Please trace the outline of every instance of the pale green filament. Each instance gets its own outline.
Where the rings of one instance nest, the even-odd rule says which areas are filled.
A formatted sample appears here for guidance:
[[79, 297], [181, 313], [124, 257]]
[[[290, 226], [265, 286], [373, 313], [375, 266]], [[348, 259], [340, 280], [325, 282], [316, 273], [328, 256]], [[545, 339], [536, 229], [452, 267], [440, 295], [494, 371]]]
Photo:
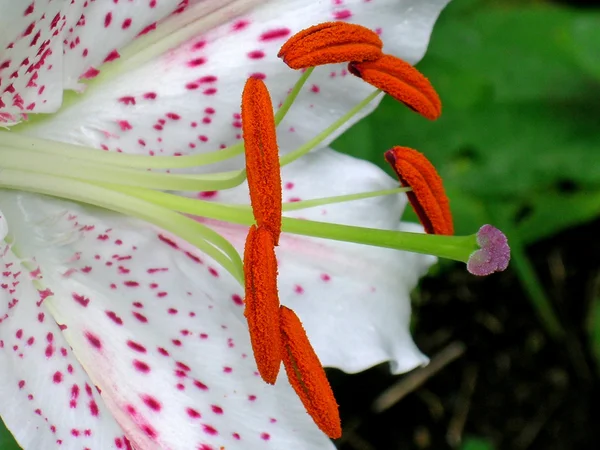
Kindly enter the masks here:
[[[162, 191], [214, 191], [232, 188], [244, 182], [246, 178], [245, 170], [201, 175], [163, 172], [168, 169], [192, 168], [223, 161], [243, 153], [243, 142], [228, 148], [198, 155], [180, 156], [156, 156], [134, 155], [110, 152], [21, 135], [0, 130], [0, 187], [40, 193], [90, 204], [142, 219], [185, 240], [214, 259], [243, 284], [243, 265], [239, 254], [227, 240], [210, 228], [185, 214], [247, 226], [252, 225], [255, 220], [250, 205], [230, 205], [179, 196]], [[477, 247], [475, 235], [463, 237], [437, 236], [366, 228], [283, 217], [282, 231], [289, 233], [435, 255], [465, 262]], [[281, 165], [289, 164], [318, 146], [376, 98], [381, 92], [375, 91], [347, 113], [309, 141], [280, 159]], [[405, 188], [392, 189], [286, 203], [282, 210], [289, 211], [406, 192]], [[280, 124], [312, 73], [310, 69], [303, 73], [275, 115], [276, 125]], [[132, 57], [104, 72], [104, 76], [112, 76], [136, 58]], [[153, 44], [146, 47], [150, 53], [161, 49]], [[176, 40], [179, 32], [172, 30], [170, 36]], [[153, 173], [148, 169], [160, 169]]]
[[[476, 241], [476, 235], [462, 236], [446, 236], [384, 230], [336, 224], [283, 217], [282, 222], [282, 231], [290, 233], [322, 238], [427, 254], [459, 261], [467, 262], [471, 254], [479, 248]], [[116, 186], [110, 186], [118, 191], [157, 205], [191, 215], [199, 215], [206, 218], [248, 226], [254, 223], [253, 211], [248, 207], [241, 207], [237, 205], [228, 205], [182, 197], [162, 192], [151, 191], [146, 189]]]
[[125, 195], [120, 192], [77, 180], [68, 179], [45, 174], [34, 173], [9, 169], [3, 169], [0, 173], [0, 185], [6, 188], [45, 194], [90, 204], [142, 219], [174, 234], [187, 241], [214, 259], [234, 276], [243, 284], [243, 272], [242, 263], [238, 253], [227, 240], [210, 228], [172, 210], [134, 197]]
[[283, 119], [300, 92], [302, 88], [312, 73], [315, 67], [311, 67], [304, 71], [304, 72], [294, 86], [292, 90], [286, 98], [281, 106], [275, 115], [275, 123], [277, 127]]
[[281, 166], [284, 166], [294, 161], [307, 153], [313, 149], [347, 122], [365, 107], [381, 93], [381, 90], [376, 90], [368, 96], [346, 114], [338, 119], [331, 125], [306, 143], [293, 151], [281, 157], [280, 162]]
[[320, 206], [351, 201], [382, 196], [401, 193], [410, 191], [412, 188], [397, 188], [393, 189], [384, 190], [337, 196], [292, 202], [284, 203], [282, 208], [284, 212], [297, 210]]
[[69, 158], [22, 150], [0, 149], [0, 162], [3, 168], [8, 168], [39, 173], [47, 173], [59, 176], [88, 181], [112, 183], [156, 189], [190, 191], [200, 191], [228, 189], [240, 185], [245, 179], [245, 171], [202, 175], [158, 173], [117, 167], [84, 161], [77, 161]]
[[198, 167], [223, 161], [243, 153], [244, 147], [242, 141], [227, 148], [205, 153], [194, 155], [168, 156], [153, 156], [129, 154], [104, 151], [99, 151], [98, 149], [27, 136], [8, 131], [0, 131], [0, 151], [13, 148], [35, 151], [42, 153], [109, 165], [116, 167], [125, 167], [141, 169], [172, 169]]
[[[136, 169], [169, 169], [190, 168], [213, 164], [230, 159], [243, 153], [244, 149], [243, 141], [226, 148], [193, 155], [169, 156], [156, 156], [140, 155], [103, 151], [99, 151], [95, 148], [65, 143], [39, 138], [21, 135], [14, 132], [0, 130], [0, 152], [12, 149], [20, 149], [34, 151], [69, 158], [119, 167], [124, 167]], [[296, 83], [275, 115], [275, 122], [278, 126], [284, 118], [314, 69], [309, 67], [302, 75]], [[217, 190], [235, 186], [245, 180], [245, 173], [240, 172], [233, 174], [236, 181], [242, 176], [241, 182], [229, 186], [208, 188], [204, 187], [196, 190]], [[315, 145], [328, 136], [326, 130], [317, 137], [322, 136]], [[354, 114], [343, 116], [348, 119]], [[331, 132], [335, 131], [339, 127], [334, 127]], [[303, 147], [303, 152], [308, 151]], [[339, 126], [346, 122], [342, 121]]]

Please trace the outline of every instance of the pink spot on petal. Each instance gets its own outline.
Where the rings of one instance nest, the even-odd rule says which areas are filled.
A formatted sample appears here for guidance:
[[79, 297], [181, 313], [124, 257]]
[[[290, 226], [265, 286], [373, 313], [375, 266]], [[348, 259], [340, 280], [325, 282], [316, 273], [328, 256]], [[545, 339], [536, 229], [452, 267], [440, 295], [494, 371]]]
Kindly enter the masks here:
[[149, 365], [146, 363], [142, 361], [138, 360], [133, 360], [133, 366], [140, 372], [145, 373], [149, 373], [151, 369]]
[[260, 35], [260, 40], [263, 41], [268, 41], [287, 37], [291, 34], [291, 30], [287, 28], [280, 28], [271, 30], [265, 32]]
[[102, 348], [102, 344], [100, 339], [96, 336], [90, 332], [85, 332], [84, 334], [90, 344], [97, 349], [101, 349]]
[[160, 402], [155, 398], [149, 395], [142, 395], [141, 397], [144, 403], [151, 409], [157, 412], [161, 410], [162, 406]]

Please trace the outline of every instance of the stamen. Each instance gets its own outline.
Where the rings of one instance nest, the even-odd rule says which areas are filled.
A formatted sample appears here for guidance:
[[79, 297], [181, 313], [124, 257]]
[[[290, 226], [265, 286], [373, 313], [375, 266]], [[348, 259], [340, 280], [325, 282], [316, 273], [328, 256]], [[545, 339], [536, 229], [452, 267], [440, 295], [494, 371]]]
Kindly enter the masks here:
[[375, 61], [359, 62], [351, 62], [348, 67], [350, 72], [370, 84], [382, 90], [394, 98], [430, 120], [436, 120], [441, 114], [441, 102], [438, 95], [427, 78], [410, 64], [396, 57], [389, 55], [384, 55]]
[[270, 230], [263, 227], [253, 225], [249, 230], [246, 242], [244, 255], [245, 291], [245, 314], [248, 324], [253, 351], [259, 372], [264, 381], [270, 384], [274, 384], [277, 377], [282, 359], [282, 353], [279, 326], [279, 302], [277, 286], [277, 263], [274, 248], [274, 241]]
[[383, 43], [376, 33], [359, 25], [342, 22], [326, 22], [301, 31], [290, 38], [281, 48], [278, 55], [291, 69], [302, 69], [327, 64], [356, 61], [360, 62], [375, 60], [381, 56]]
[[273, 234], [274, 244], [278, 244], [281, 227], [282, 199], [279, 153], [276, 138], [276, 131], [272, 105], [269, 93], [264, 83], [260, 79], [249, 78], [245, 86], [242, 97], [242, 124], [246, 158], [246, 169], [252, 207], [258, 226], [267, 228]]
[[283, 347], [283, 360], [288, 378], [307, 411], [319, 428], [331, 438], [335, 439], [340, 437], [342, 433], [337, 403], [320, 362], [310, 343], [299, 319], [291, 309], [284, 306], [280, 307], [281, 335]]
[[498, 271], [503, 271], [507, 268], [510, 258], [510, 250], [506, 236], [499, 230], [491, 225], [487, 224], [481, 227], [476, 236], [477, 242], [481, 248], [472, 253], [467, 263], [467, 269], [472, 274], [480, 276], [485, 276]]
[[440, 177], [436, 170], [423, 154], [413, 149], [397, 146], [385, 152], [385, 158], [397, 175], [401, 184], [413, 188], [407, 195], [409, 200], [426, 232], [430, 234], [452, 235], [454, 233], [453, 222], [448, 200]]

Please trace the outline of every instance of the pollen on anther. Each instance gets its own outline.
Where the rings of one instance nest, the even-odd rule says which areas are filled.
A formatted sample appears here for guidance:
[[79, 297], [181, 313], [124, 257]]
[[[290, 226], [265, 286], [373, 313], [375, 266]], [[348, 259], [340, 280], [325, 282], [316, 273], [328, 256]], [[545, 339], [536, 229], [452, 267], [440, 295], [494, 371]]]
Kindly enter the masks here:
[[274, 248], [274, 241], [271, 232], [263, 227], [257, 227], [253, 225], [249, 231], [245, 246], [244, 257], [245, 289], [246, 295], [244, 313], [248, 323], [252, 347], [259, 373], [265, 382], [274, 384], [278, 374], [282, 358], [279, 325], [279, 301], [277, 289], [277, 263]]
[[426, 232], [432, 234], [450, 235], [454, 233], [453, 221], [448, 199], [445, 192], [441, 178], [434, 167], [423, 154], [416, 150], [404, 147], [394, 147], [385, 153], [385, 158], [397, 175], [401, 184], [406, 187], [410, 187], [411, 191], [407, 192], [407, 196], [410, 202]]
[[348, 66], [349, 71], [353, 74], [386, 93], [428, 119], [433, 120], [437, 119], [441, 113], [441, 102], [437, 93], [427, 78], [411, 65], [399, 58], [389, 55], [384, 55], [376, 60], [363, 62], [351, 62]]
[[341, 436], [341, 425], [337, 403], [321, 364], [307, 337], [299, 319], [291, 309], [281, 306], [280, 311], [280, 318], [283, 361], [289, 381], [299, 397], [307, 411], [320, 429], [330, 437], [335, 439]]
[[267, 88], [263, 81], [255, 78], [249, 78], [246, 83], [242, 98], [242, 124], [246, 161], [246, 168], [252, 208], [258, 225], [270, 230], [277, 246], [281, 227], [282, 195], [279, 157], [272, 103]]
[[376, 33], [359, 25], [342, 22], [326, 22], [301, 31], [290, 38], [281, 48], [278, 54], [291, 69], [302, 69], [327, 64], [356, 61], [368, 61], [375, 60], [381, 56], [383, 43]]

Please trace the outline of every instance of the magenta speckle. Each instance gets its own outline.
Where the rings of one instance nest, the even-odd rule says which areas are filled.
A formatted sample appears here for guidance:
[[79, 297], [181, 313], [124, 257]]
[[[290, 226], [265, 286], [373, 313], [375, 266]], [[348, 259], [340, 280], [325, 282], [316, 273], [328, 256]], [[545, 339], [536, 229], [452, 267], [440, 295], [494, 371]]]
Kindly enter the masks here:
[[100, 339], [96, 336], [90, 332], [85, 332], [84, 334], [88, 341], [93, 347], [97, 349], [101, 349], [102, 348], [102, 344]]
[[346, 9], [346, 10], [335, 11], [334, 16], [335, 20], [343, 20], [348, 19], [353, 16], [351, 11]]
[[269, 41], [277, 39], [284, 38], [290, 35], [291, 34], [291, 30], [287, 28], [278, 28], [280, 29], [275, 29], [265, 32], [260, 35], [260, 40], [263, 41]]
[[133, 350], [137, 352], [144, 353], [146, 353], [146, 348], [142, 345], [138, 343], [131, 340], [128, 340], [127, 342], [127, 346]]
[[204, 432], [210, 435], [214, 435], [213, 436], [218, 434], [218, 431], [213, 427], [209, 425], [204, 424], [202, 427]]
[[188, 407], [187, 409], [186, 407], [186, 412], [190, 418], [196, 419], [201, 417], [201, 413], [196, 410], [192, 408]]
[[151, 369], [149, 365], [146, 363], [142, 361], [138, 360], [133, 360], [133, 364], [134, 368], [140, 372], [145, 373], [149, 373]]
[[162, 406], [160, 402], [155, 398], [149, 395], [142, 395], [141, 398], [144, 403], [151, 409], [157, 412], [161, 410]]

